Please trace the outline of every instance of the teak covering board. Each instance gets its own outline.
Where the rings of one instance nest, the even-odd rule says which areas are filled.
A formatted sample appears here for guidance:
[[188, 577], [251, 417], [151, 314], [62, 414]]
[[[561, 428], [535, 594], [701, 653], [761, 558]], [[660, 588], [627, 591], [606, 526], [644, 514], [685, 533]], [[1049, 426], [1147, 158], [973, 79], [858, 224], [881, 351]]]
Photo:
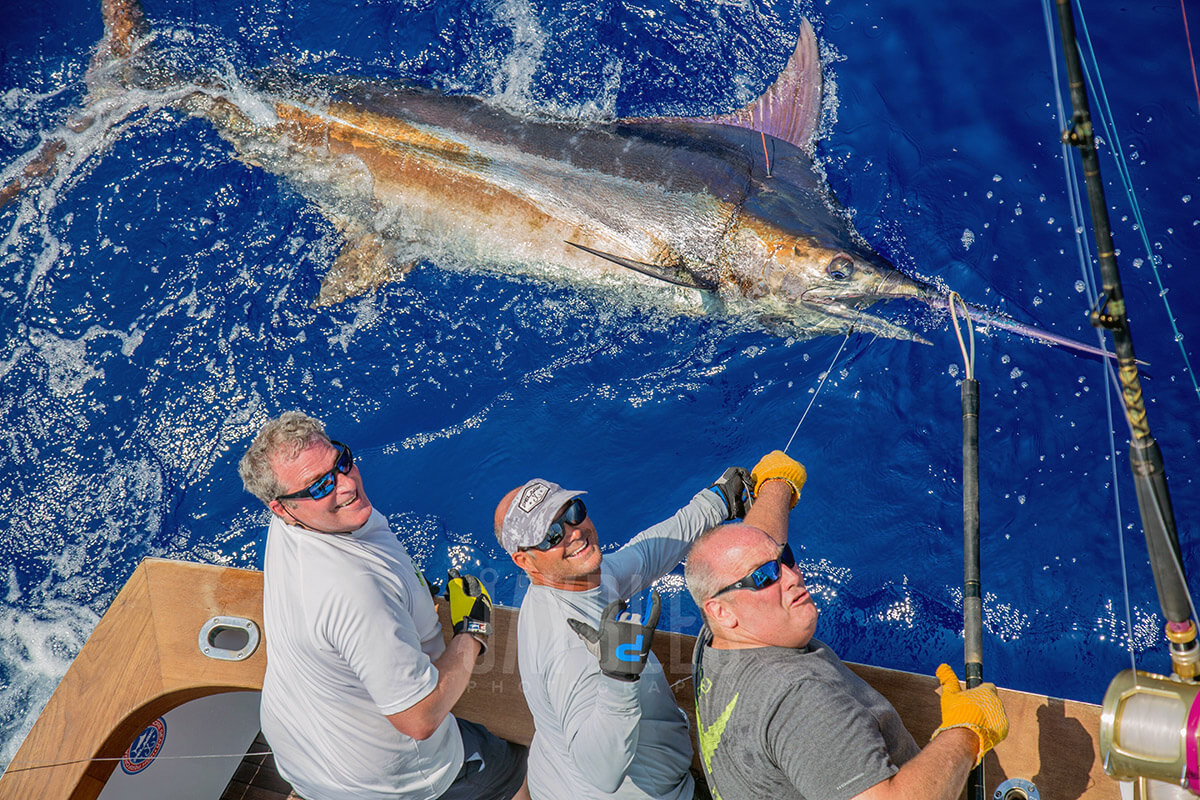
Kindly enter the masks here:
[[[116, 763], [90, 759], [119, 757], [141, 729], [170, 709], [201, 696], [228, 691], [261, 689], [265, 660], [264, 643], [244, 662], [217, 661], [201, 655], [197, 642], [201, 625], [214, 616], [247, 617], [262, 626], [262, 573], [253, 571], [148, 558], [136, 569], [75, 660], [0, 781], [0, 800], [24, 800], [28, 798], [90, 800], [98, 796]], [[1099, 706], [1000, 689], [1011, 724], [1010, 736], [985, 759], [988, 795], [1008, 776], [1033, 780], [1043, 796], [1059, 800], [1120, 798], [1118, 785], [1104, 774], [1097, 749]], [[528, 744], [534, 727], [521, 688], [516, 645], [517, 609], [496, 607], [493, 620], [495, 628], [488, 651], [477, 665], [471, 686], [455, 708], [456, 714], [483, 724], [501, 736]], [[919, 743], [925, 742], [941, 720], [935, 678], [852, 663], [851, 667], [892, 702]], [[654, 648], [695, 731], [690, 668], [693, 636], [662, 632], [656, 636]], [[449, 630], [445, 602], [438, 603], [445, 630]], [[48, 763], [63, 765], [31, 769], [26, 767]]]

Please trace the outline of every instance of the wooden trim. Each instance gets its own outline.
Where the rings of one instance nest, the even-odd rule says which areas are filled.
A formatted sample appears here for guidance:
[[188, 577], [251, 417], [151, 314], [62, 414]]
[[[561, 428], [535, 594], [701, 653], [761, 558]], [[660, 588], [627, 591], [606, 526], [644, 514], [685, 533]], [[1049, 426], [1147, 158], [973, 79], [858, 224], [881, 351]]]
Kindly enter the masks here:
[[[266, 661], [263, 643], [245, 662], [216, 661], [201, 655], [197, 640], [202, 625], [215, 615], [251, 618], [261, 626], [262, 572], [148, 558], [136, 569], [80, 651], [0, 781], [0, 796], [3, 800], [54, 799], [95, 800], [117, 763], [88, 759], [121, 757], [136, 735], [157, 717], [189, 700], [216, 693], [239, 690], [260, 690]], [[20, 770], [24, 765], [64, 763], [56, 767]]]
[[[1010, 736], [985, 758], [985, 787], [988, 798], [1006, 778], [1022, 778], [1034, 782], [1043, 797], [1059, 800], [1120, 800], [1119, 784], [1104, 773], [1098, 752], [1100, 708], [1096, 705], [1002, 689], [998, 689], [1010, 720]], [[503, 737], [526, 744], [532, 739], [533, 725], [522, 692], [516, 653], [517, 609], [495, 608], [493, 616], [494, 632], [487, 652], [477, 665], [471, 687], [454, 709], [455, 714], [479, 722]], [[935, 677], [863, 665], [848, 665], [892, 703], [919, 744], [926, 744], [941, 721], [940, 702]], [[694, 636], [662, 631], [656, 635], [653, 648], [662, 663], [679, 705], [689, 718], [693, 739], [694, 769], [701, 770], [695, 738], [696, 725], [690, 663]], [[439, 602], [444, 631], [451, 630], [445, 606]]]
[[[261, 625], [262, 573], [193, 563], [147, 559], [136, 569], [75, 660], [0, 781], [0, 800], [45, 799], [95, 800], [115, 766], [113, 761], [88, 763], [89, 758], [120, 757], [138, 732], [169, 709], [201, 696], [234, 690], [261, 690], [265, 658], [264, 644], [245, 662], [215, 661], [200, 654], [196, 638], [203, 623], [217, 615], [247, 617]], [[1117, 800], [1118, 784], [1105, 776], [1098, 755], [1097, 736], [1100, 712], [1099, 706], [1000, 689], [1011, 722], [1010, 736], [985, 759], [987, 795], [1008, 776], [1033, 780], [1042, 796], [1063, 800]], [[530, 742], [534, 723], [524, 700], [517, 660], [517, 609], [496, 607], [490, 647], [477, 666], [472, 683], [453, 711], [513, 741]], [[853, 664], [849, 665], [892, 702], [919, 743], [924, 743], [941, 720], [935, 678]], [[690, 670], [691, 636], [664, 632], [657, 635], [654, 648], [695, 731]], [[13, 772], [24, 765], [80, 760], [84, 763]], [[450, 631], [445, 602], [438, 601], [444, 631]]]

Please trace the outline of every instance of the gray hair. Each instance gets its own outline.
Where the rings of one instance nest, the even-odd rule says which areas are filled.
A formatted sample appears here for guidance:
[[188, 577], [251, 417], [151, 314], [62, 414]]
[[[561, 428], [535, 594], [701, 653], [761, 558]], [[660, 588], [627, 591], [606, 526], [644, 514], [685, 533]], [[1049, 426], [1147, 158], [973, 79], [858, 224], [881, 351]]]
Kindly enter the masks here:
[[239, 471], [245, 490], [267, 504], [286, 492], [286, 488], [279, 481], [271, 464], [273, 458], [292, 459], [316, 441], [329, 443], [329, 438], [321, 421], [297, 411], [289, 411], [263, 425], [239, 464]]
[[722, 588], [720, 580], [715, 574], [713, 560], [709, 558], [696, 558], [693, 554], [709, 540], [723, 530], [727, 526], [719, 525], [705, 532], [693, 542], [685, 566], [685, 577], [687, 588], [706, 623], [707, 617], [704, 611], [704, 602]]

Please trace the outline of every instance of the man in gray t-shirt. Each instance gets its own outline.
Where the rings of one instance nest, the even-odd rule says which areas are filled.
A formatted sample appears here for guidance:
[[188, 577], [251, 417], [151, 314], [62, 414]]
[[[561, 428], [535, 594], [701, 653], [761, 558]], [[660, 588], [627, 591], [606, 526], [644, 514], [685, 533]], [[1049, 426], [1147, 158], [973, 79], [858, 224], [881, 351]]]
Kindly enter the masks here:
[[692, 800], [692, 747], [686, 718], [677, 705], [660, 663], [648, 649], [658, 611], [651, 611], [632, 622], [620, 622], [617, 611], [676, 566], [700, 532], [736, 516], [754, 520], [771, 512], [772, 501], [758, 501], [747, 514], [742, 497], [746, 471], [730, 468], [714, 486], [699, 492], [678, 513], [642, 532], [617, 551], [601, 556], [595, 527], [577, 491], [565, 490], [549, 480], [534, 479], [508, 493], [496, 508], [497, 539], [532, 581], [521, 606], [518, 625], [518, 653], [523, 689], [536, 726], [528, 761], [529, 794], [536, 800], [620, 798], [626, 800]]
[[963, 691], [949, 666], [940, 667], [943, 723], [925, 749], [919, 748], [888, 701], [848, 669], [828, 646], [813, 637], [819, 615], [787, 545], [786, 518], [781, 526], [729, 525], [709, 531], [697, 540], [687, 561], [687, 585], [707, 621], [696, 644], [693, 673], [702, 759], [715, 800], [766, 797], [788, 800], [888, 800], [918, 796], [932, 800], [957, 800], [971, 767], [1007, 733], [1008, 721], [992, 684]]

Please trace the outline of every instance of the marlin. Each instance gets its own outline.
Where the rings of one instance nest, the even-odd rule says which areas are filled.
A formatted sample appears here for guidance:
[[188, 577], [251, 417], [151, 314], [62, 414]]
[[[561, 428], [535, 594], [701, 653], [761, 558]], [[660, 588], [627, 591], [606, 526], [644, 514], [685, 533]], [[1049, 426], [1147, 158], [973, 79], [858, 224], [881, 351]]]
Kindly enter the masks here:
[[[102, 0], [105, 30], [89, 72], [89, 106], [38, 151], [7, 170], [0, 205], [15, 198], [24, 187], [53, 174], [57, 160], [71, 154], [71, 136], [112, 111], [114, 94], [133, 89], [212, 123], [242, 161], [284, 176], [341, 230], [346, 244], [323, 280], [317, 303], [333, 303], [399, 278], [421, 260], [526, 274], [617, 291], [677, 311], [751, 317], [764, 327], [801, 338], [854, 331], [924, 342], [918, 334], [866, 310], [880, 301], [906, 298], [945, 308], [947, 295], [899, 271], [867, 244], [830, 190], [812, 155], [821, 108], [822, 70], [815, 34], [806, 19], [785, 70], [759, 98], [734, 113], [698, 118], [637, 118], [603, 124], [516, 115], [483, 100], [372, 80], [263, 73], [249, 89], [226, 78], [181, 76], [155, 59], [154, 41], [137, 0]], [[975, 319], [1026, 335], [1100, 354], [1090, 348], [971, 307]]]

